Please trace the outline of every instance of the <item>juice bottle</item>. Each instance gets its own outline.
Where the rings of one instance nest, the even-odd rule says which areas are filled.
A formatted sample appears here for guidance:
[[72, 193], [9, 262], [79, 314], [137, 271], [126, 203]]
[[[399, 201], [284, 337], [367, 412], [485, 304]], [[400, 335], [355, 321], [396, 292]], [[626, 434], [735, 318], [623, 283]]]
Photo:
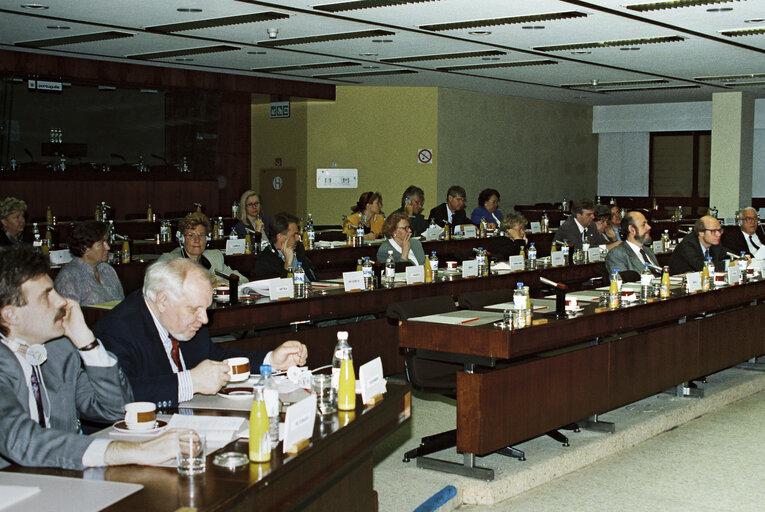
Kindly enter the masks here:
[[660, 298], [668, 298], [670, 295], [670, 282], [669, 267], [664, 265], [661, 279], [660, 290]]
[[255, 390], [255, 397], [251, 409], [249, 423], [249, 458], [251, 462], [269, 462], [271, 458], [271, 443], [269, 431], [270, 427], [269, 420], [267, 413], [264, 395], [264, 389], [258, 386]]
[[344, 411], [355, 410], [355, 402], [356, 398], [355, 387], [355, 373], [353, 365], [352, 351], [349, 345], [340, 349], [341, 354], [336, 354], [340, 361], [340, 369], [338, 385], [337, 402], [337, 408]]

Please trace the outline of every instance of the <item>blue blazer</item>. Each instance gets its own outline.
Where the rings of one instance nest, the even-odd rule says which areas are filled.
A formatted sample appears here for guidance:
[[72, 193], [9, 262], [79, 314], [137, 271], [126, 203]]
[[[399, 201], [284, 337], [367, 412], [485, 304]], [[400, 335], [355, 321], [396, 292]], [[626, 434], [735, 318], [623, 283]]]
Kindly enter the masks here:
[[[97, 322], [93, 330], [106, 348], [116, 356], [132, 387], [136, 401], [148, 401], [157, 403], [159, 407], [174, 407], [178, 405], [178, 377], [173, 371], [150, 313], [144, 301], [141, 290], [137, 290]], [[203, 325], [191, 340], [179, 343], [181, 353], [187, 369], [192, 369], [206, 359], [221, 361], [228, 358], [241, 356], [249, 358], [252, 371], [257, 371], [267, 351], [245, 351], [233, 349], [225, 349], [212, 342], [207, 327]]]

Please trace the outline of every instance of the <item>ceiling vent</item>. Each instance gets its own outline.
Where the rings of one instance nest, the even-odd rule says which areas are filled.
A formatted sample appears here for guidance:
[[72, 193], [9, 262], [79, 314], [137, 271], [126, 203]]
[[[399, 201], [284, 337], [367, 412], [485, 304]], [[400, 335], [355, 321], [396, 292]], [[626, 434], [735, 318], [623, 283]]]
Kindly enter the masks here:
[[404, 63], [419, 62], [439, 60], [447, 60], [469, 58], [492, 57], [496, 57], [506, 55], [506, 53], [498, 50], [489, 50], [487, 51], [465, 52], [459, 53], [441, 54], [418, 56], [394, 58], [380, 59], [380, 62], [391, 63]]
[[358, 1], [344, 2], [320, 5], [313, 6], [313, 9], [326, 12], [341, 12], [353, 10], [357, 10], [374, 8], [389, 7], [404, 5], [426, 3], [433, 2], [439, 0], [360, 0]]
[[672, 0], [668, 1], [646, 3], [627, 5], [625, 7], [630, 10], [642, 12], [650, 11], [682, 8], [700, 6], [713, 5], [729, 3], [741, 0]]
[[731, 37], [751, 36], [756, 35], [761, 35], [765, 34], [765, 28], [755, 28], [753, 29], [741, 29], [721, 31], [719, 33], [726, 36]]
[[486, 69], [509, 68], [535, 66], [550, 65], [554, 65], [558, 63], [557, 61], [546, 59], [542, 60], [521, 61], [511, 62], [483, 64], [464, 65], [450, 66], [436, 67], [435, 70], [440, 71], [456, 71], [475, 70]]
[[670, 82], [665, 79], [652, 79], [650, 80], [620, 81], [602, 82], [595, 80], [584, 83], [561, 84], [561, 87], [566, 88], [587, 89], [591, 88], [601, 90], [604, 88], [640, 85], [657, 84], [665, 84]]
[[534, 50], [548, 52], [576, 50], [591, 49], [614, 47], [628, 47], [652, 44], [660, 44], [682, 42], [686, 39], [680, 36], [665, 36], [663, 37], [656, 37], [608, 41], [569, 44], [545, 46], [534, 47]]
[[699, 77], [695, 77], [694, 80], [704, 82], [714, 82], [718, 81], [722, 82], [727, 81], [733, 81], [748, 80], [765, 78], [765, 73], [758, 73], [756, 74], [728, 75], [717, 76]]
[[210, 19], [160, 25], [147, 27], [146, 30], [152, 32], [169, 33], [211, 28], [244, 24], [288, 19], [290, 15], [274, 12], [266, 12], [252, 14]]
[[417, 72], [412, 70], [390, 70], [388, 71], [375, 71], [367, 72], [345, 73], [335, 74], [317, 75], [313, 75], [312, 78], [333, 79], [338, 79], [354, 77], [368, 77], [383, 76], [396, 75], [417, 74]]
[[236, 46], [224, 45], [213, 46], [188, 49], [163, 51], [140, 54], [128, 55], [127, 58], [136, 59], [160, 59], [198, 55], [234, 51], [242, 49]]
[[363, 31], [334, 34], [287, 39], [271, 40], [260, 42], [258, 46], [269, 47], [290, 46], [315, 43], [321, 43], [353, 39], [374, 38], [395, 36], [395, 32], [383, 30], [371, 30], [367, 31]]
[[252, 71], [260, 72], [279, 73], [294, 71], [325, 69], [361, 66], [361, 63], [352, 62], [348, 61], [348, 62], [323, 63], [315, 64], [308, 64], [289, 66], [273, 67], [257, 68], [253, 68]]
[[40, 48], [92, 42], [110, 40], [132, 37], [136, 34], [116, 31], [107, 31], [88, 34], [53, 38], [21, 42], [15, 43], [16, 46], [31, 48]]
[[434, 32], [441, 31], [471, 29], [494, 26], [518, 24], [525, 24], [587, 17], [587, 14], [575, 11], [570, 11], [566, 12], [562, 12], [509, 17], [478, 20], [427, 25], [420, 25], [420, 29]]

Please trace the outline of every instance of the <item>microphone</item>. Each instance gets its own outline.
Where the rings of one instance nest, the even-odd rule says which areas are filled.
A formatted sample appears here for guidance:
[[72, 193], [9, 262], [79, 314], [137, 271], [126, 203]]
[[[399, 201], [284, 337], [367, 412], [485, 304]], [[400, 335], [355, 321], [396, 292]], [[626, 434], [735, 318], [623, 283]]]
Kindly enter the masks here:
[[544, 277], [540, 276], [540, 281], [543, 283], [554, 287], [555, 291], [556, 299], [556, 318], [562, 319], [566, 317], [565, 305], [565, 299], [567, 287], [564, 283], [557, 283]]
[[657, 272], [661, 273], [663, 272], [663, 268], [659, 266], [653, 265], [652, 263], [648, 263], [649, 268], [650, 268], [657, 271]]
[[743, 258], [739, 255], [737, 255], [735, 254], [730, 252], [726, 252], [727, 255], [731, 257], [731, 259], [733, 259], [738, 260]]
[[544, 277], [540, 276], [540, 278], [539, 278], [542, 283], [546, 284], [555, 288], [559, 288], [562, 290], [566, 290], [567, 286], [566, 285], [562, 283], [558, 283]]
[[687, 231], [679, 229], [677, 231], [682, 234], [685, 235], [691, 234], [690, 233], [690, 231]]
[[561, 246], [564, 246], [569, 245], [565, 243], [565, 242], [558, 240], [559, 241], [554, 241], [554, 244]]

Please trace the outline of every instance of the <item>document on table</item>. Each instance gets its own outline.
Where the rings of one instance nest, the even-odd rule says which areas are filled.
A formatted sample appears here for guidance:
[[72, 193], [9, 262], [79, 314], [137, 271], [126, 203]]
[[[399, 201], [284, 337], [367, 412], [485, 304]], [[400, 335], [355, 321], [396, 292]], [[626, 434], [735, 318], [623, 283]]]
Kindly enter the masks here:
[[[541, 313], [554, 312], [556, 307], [555, 300], [545, 299], [536, 299], [532, 298], [531, 301], [532, 307], [532, 311]], [[504, 311], [506, 309], [514, 310], [515, 308], [513, 302], [506, 302], [485, 306], [485, 309]]]
[[168, 423], [168, 428], [192, 429], [200, 433], [204, 433], [207, 438], [207, 445], [208, 453], [216, 450], [224, 446], [234, 439], [236, 435], [241, 429], [246, 420], [245, 418], [225, 416], [208, 416], [186, 415], [174, 414]]
[[[566, 294], [567, 297], [574, 297], [581, 301], [590, 302], [598, 302], [600, 297], [601, 292], [597, 290], [588, 290], [584, 291], [571, 292]], [[544, 297], [547, 299], [555, 299], [555, 295], [551, 295]], [[608, 290], [606, 287], [606, 291]]]
[[463, 310], [445, 313], [412, 318], [408, 320], [414, 321], [455, 325], [462, 325], [471, 326], [488, 324], [501, 320], [504, 314], [484, 311], [468, 311]]

